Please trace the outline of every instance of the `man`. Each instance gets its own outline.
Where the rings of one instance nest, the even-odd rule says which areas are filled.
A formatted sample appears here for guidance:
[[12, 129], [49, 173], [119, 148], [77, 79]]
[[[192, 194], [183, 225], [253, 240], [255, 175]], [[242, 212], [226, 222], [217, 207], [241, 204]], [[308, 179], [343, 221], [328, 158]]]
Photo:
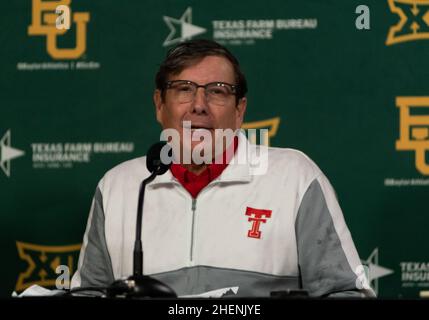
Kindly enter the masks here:
[[[174, 289], [178, 295], [195, 295], [213, 292], [243, 296], [269, 296], [271, 292], [292, 289], [305, 289], [312, 296], [373, 296], [373, 292], [366, 284], [359, 258], [330, 183], [318, 167], [303, 153], [291, 149], [267, 148], [267, 158], [261, 160], [266, 166], [266, 172], [256, 172], [252, 164], [257, 157], [258, 147], [250, 144], [240, 132], [228, 143], [216, 134], [215, 129], [240, 130], [246, 109], [246, 80], [235, 57], [223, 46], [209, 40], [193, 40], [181, 44], [169, 51], [157, 74], [154, 98], [157, 120], [165, 130], [175, 129], [179, 136], [179, 149], [175, 149], [177, 163], [173, 164], [168, 172], [158, 177], [146, 187], [143, 226], [144, 273], [164, 282]], [[131, 275], [138, 192], [141, 180], [149, 176], [143, 157], [123, 163], [106, 173], [96, 189], [80, 256], [78, 270], [72, 279], [72, 286], [107, 286], [115, 280]], [[203, 130], [214, 143], [202, 152], [209, 161], [199, 162], [192, 158], [190, 162], [185, 161], [185, 153], [194, 151], [203, 142], [188, 140], [189, 136], [199, 135]], [[246, 158], [245, 163], [232, 160]]]

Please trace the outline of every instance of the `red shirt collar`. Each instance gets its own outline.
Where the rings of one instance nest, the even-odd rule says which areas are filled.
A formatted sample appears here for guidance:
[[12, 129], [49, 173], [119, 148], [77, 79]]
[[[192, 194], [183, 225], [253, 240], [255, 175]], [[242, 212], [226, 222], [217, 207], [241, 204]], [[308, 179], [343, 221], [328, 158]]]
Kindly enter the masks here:
[[[226, 149], [222, 155], [223, 160], [221, 164], [214, 163], [208, 164], [207, 168], [201, 173], [197, 175], [189, 171], [184, 167], [180, 164], [172, 164], [170, 168], [172, 174], [192, 196], [194, 198], [196, 198], [200, 191], [220, 175], [228, 165], [231, 159], [226, 160], [227, 153]], [[234, 137], [233, 148], [234, 146], [234, 155], [236, 151], [238, 146], [238, 137]]]

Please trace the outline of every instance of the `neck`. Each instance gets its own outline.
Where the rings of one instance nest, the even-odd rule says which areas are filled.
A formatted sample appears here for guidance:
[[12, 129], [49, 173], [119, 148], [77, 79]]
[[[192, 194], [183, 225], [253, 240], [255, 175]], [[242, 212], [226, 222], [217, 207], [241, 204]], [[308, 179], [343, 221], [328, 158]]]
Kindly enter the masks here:
[[197, 175], [201, 174], [207, 167], [207, 164], [203, 163], [204, 164], [183, 164], [183, 168], [184, 167], [189, 171]]

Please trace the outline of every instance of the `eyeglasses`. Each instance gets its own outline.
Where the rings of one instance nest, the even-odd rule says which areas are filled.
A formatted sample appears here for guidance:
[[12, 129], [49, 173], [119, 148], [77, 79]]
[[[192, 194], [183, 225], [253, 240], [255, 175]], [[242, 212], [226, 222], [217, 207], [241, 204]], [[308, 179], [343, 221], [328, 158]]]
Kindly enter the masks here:
[[196, 93], [198, 88], [204, 88], [205, 95], [207, 102], [216, 105], [222, 106], [227, 104], [231, 97], [236, 94], [237, 86], [222, 82], [214, 82], [203, 85], [199, 85], [194, 82], [186, 80], [175, 80], [166, 82], [166, 89], [170, 89], [173, 95], [173, 99], [180, 103], [189, 103], [195, 100]]

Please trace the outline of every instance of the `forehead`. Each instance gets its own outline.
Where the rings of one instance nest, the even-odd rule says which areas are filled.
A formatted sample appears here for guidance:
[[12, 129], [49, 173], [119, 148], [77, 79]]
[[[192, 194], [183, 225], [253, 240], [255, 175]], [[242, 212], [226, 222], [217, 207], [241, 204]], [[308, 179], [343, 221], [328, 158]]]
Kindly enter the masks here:
[[233, 66], [229, 60], [223, 57], [219, 56], [207, 56], [202, 59], [197, 61], [184, 69], [178, 74], [169, 76], [169, 80], [189, 80], [195, 82], [199, 84], [204, 84], [212, 82], [224, 82], [228, 83], [235, 84], [235, 79], [234, 70]]

